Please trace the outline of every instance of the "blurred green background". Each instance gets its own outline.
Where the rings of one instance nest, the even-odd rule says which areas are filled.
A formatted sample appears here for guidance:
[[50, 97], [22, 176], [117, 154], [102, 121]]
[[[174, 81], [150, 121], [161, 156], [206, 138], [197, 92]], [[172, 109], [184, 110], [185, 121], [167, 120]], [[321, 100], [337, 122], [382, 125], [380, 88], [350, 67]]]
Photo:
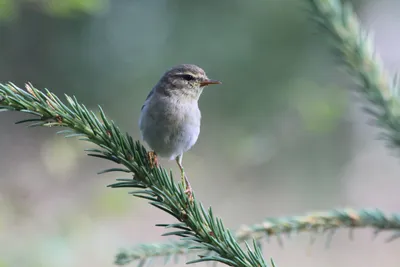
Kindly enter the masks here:
[[[99, 103], [122, 129], [139, 138], [138, 120], [140, 108], [148, 92], [167, 68], [180, 63], [194, 63], [205, 69], [210, 77], [223, 81], [223, 85], [206, 90], [199, 101], [203, 116], [201, 133], [198, 143], [185, 157], [185, 166], [197, 196], [233, 229], [241, 225], [259, 222], [266, 217], [301, 214], [308, 211], [345, 207], [378, 207], [388, 212], [399, 211], [399, 162], [381, 142], [376, 140], [377, 130], [367, 125], [368, 118], [360, 110], [360, 100], [349, 91], [354, 87], [349, 78], [337, 69], [325, 35], [320, 35], [304, 10], [306, 0], [255, 0], [251, 1], [225, 0], [182, 1], [128, 0], [0, 0], [0, 82], [12, 81], [20, 86], [29, 81], [39, 88], [47, 88], [61, 96], [65, 93], [77, 96], [79, 100], [94, 110]], [[174, 221], [142, 200], [129, 196], [126, 191], [105, 188], [117, 178], [113, 175], [96, 176], [96, 172], [112, 164], [85, 156], [83, 150], [87, 144], [54, 135], [57, 129], [28, 129], [12, 123], [21, 118], [22, 114], [0, 113], [0, 267], [48, 267], [113, 266], [114, 256], [119, 248], [127, 248], [142, 243], [168, 240], [160, 236], [165, 231], [153, 225]], [[309, 246], [309, 233], [285, 241], [283, 250], [275, 240], [264, 247], [266, 258], [272, 257], [279, 266], [358, 266], [363, 265], [398, 266], [400, 242], [385, 243], [383, 237], [371, 242], [372, 230], [356, 230], [354, 241], [350, 241], [347, 231], [342, 230], [335, 235], [329, 251], [325, 249], [325, 237], [319, 237], [313, 247]], [[374, 30], [378, 49], [390, 71], [399, 67], [398, 32], [400, 24], [400, 4], [395, 1], [360, 0], [353, 3], [366, 28]], [[173, 169], [178, 180], [178, 171], [174, 163], [162, 161], [164, 167]]]

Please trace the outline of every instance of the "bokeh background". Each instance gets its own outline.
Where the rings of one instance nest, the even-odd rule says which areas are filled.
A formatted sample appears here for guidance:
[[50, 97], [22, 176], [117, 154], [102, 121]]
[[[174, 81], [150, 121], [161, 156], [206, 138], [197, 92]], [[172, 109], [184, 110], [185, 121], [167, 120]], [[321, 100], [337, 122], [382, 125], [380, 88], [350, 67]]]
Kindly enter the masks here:
[[[244, 224], [260, 222], [266, 217], [302, 214], [309, 211], [348, 207], [377, 207], [387, 212], [399, 211], [400, 161], [376, 138], [378, 130], [367, 125], [368, 117], [361, 112], [359, 98], [350, 93], [354, 86], [349, 77], [337, 69], [325, 35], [320, 35], [304, 11], [305, 1], [295, 0], [273, 1], [205, 0], [201, 1], [107, 0], [0, 0], [0, 82], [12, 81], [20, 86], [29, 81], [39, 88], [48, 88], [61, 97], [64, 93], [74, 95], [93, 110], [99, 103], [122, 129], [140, 138], [137, 124], [140, 108], [148, 92], [167, 68], [180, 63], [194, 63], [203, 67], [211, 78], [223, 80], [223, 85], [206, 90], [199, 101], [203, 115], [201, 136], [195, 147], [185, 155], [185, 166], [197, 196], [233, 230]], [[173, 222], [170, 217], [141, 200], [131, 197], [126, 190], [109, 189], [105, 187], [114, 181], [115, 175], [97, 176], [96, 172], [113, 164], [85, 156], [84, 143], [54, 135], [57, 129], [29, 129], [13, 123], [24, 115], [11, 113], [0, 113], [0, 267], [48, 267], [113, 266], [114, 256], [120, 248], [128, 248], [141, 243], [167, 241], [161, 235], [165, 231], [154, 224]], [[266, 258], [272, 257], [279, 266], [398, 266], [400, 241], [385, 243], [385, 233], [372, 242], [372, 229], [354, 231], [354, 241], [349, 240], [348, 231], [342, 230], [335, 235], [329, 249], [325, 249], [325, 237], [321, 236], [310, 248], [310, 234], [301, 234], [290, 239], [284, 238], [284, 248], [274, 238], [264, 249]], [[398, 31], [400, 24], [400, 2], [394, 1], [358, 0], [353, 3], [365, 27], [374, 31], [377, 47], [388, 69], [392, 71], [400, 66]], [[179, 175], [174, 163], [163, 161], [163, 165]], [[164, 264], [160, 259], [153, 266]], [[182, 257], [179, 266], [185, 265]]]

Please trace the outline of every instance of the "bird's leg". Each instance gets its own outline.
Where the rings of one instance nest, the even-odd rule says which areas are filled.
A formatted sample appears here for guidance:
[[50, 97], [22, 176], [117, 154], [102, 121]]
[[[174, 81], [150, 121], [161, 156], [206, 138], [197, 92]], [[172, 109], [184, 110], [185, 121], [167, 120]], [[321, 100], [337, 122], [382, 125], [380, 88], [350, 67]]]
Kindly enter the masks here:
[[184, 171], [184, 169], [182, 165], [182, 162], [183, 154], [180, 155], [176, 157], [176, 161], [181, 172], [181, 176], [182, 184], [184, 185], [185, 189], [185, 193], [186, 193], [188, 197], [190, 202], [193, 202], [193, 191], [189, 181]]
[[148, 154], [148, 158], [150, 162], [150, 166], [151, 168], [158, 167], [158, 161], [156, 152], [152, 151], [149, 151]]

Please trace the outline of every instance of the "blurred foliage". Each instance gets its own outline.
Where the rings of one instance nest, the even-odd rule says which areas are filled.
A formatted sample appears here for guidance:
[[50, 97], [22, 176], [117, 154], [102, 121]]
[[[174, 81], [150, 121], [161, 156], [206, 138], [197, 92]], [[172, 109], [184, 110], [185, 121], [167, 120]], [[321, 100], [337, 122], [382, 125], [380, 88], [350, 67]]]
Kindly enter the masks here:
[[13, 0], [0, 0], [0, 19], [7, 19], [11, 20], [15, 15], [15, 8], [16, 10], [15, 1]]
[[[56, 136], [43, 142], [40, 154], [42, 158], [42, 161], [47, 171], [56, 179], [66, 179], [73, 170], [77, 168], [79, 162], [84, 156], [80, 148], [76, 142], [69, 142], [69, 140], [62, 139]], [[62, 157], [58, 157], [57, 155], [63, 155]]]
[[99, 12], [105, 10], [108, 4], [108, 0], [40, 0], [24, 0], [20, 1], [12, 0], [0, 0], [0, 19], [7, 20], [11, 20], [15, 18], [20, 15], [19, 11], [23, 8], [38, 9], [49, 15], [54, 16], [66, 17], [71, 16], [75, 16], [80, 13], [89, 14], [94, 14]]
[[[326, 39], [314, 34], [300, 0], [266, 0], [244, 1], [239, 0], [169, 1], [91, 0], [87, 1], [59, 0], [0, 0], [0, 82], [12, 81], [21, 86], [28, 81], [41, 88], [46, 87], [60, 96], [66, 93], [75, 95], [91, 108], [100, 103], [120, 127], [139, 139], [137, 121], [140, 107], [148, 92], [165, 69], [177, 63], [194, 63], [203, 67], [211, 77], [224, 81], [221, 88], [205, 91], [200, 101], [203, 118], [202, 133], [197, 144], [185, 159], [199, 193], [210, 203], [218, 203], [219, 212], [232, 226], [261, 220], [260, 209], [265, 214], [302, 211], [347, 204], [348, 181], [341, 179], [348, 165], [352, 163], [356, 147], [354, 114], [348, 114], [348, 81], [330, 66], [334, 63], [326, 45]], [[159, 213], [139, 208], [142, 202], [131, 201], [121, 192], [111, 193], [102, 187], [109, 181], [95, 175], [93, 170], [103, 167], [83, 157], [81, 149], [72, 142], [64, 143], [50, 131], [28, 130], [13, 126], [1, 128], [0, 148], [8, 153], [0, 157], [0, 246], [6, 247], [8, 266], [49, 266], [54, 266], [53, 261], [46, 261], [46, 255], [55, 247], [55, 256], [75, 252], [65, 266], [87, 266], [95, 263], [85, 261], [93, 253], [99, 261], [96, 266], [109, 266], [112, 259], [103, 256], [122, 243], [149, 241], [159, 236], [158, 232], [147, 230], [132, 236], [131, 226], [143, 228], [159, 219]], [[112, 227], [107, 218], [124, 215], [130, 226], [126, 228], [115, 222]], [[354, 2], [359, 11], [376, 1], [359, 0]], [[15, 120], [1, 115], [1, 122], [9, 126]], [[210, 187], [208, 180], [201, 177], [218, 177]], [[264, 203], [274, 203], [286, 195], [277, 207]], [[243, 213], [240, 217], [232, 216], [241, 207]], [[374, 199], [380, 193], [373, 191], [368, 194]], [[64, 156], [69, 164], [61, 165]], [[64, 155], [61, 151], [71, 145]], [[72, 237], [76, 243], [68, 243]], [[61, 173], [68, 169], [71, 173]]]
[[43, 2], [44, 10], [53, 15], [65, 16], [74, 14], [76, 12], [81, 12], [90, 14], [92, 13], [96, 13], [105, 9], [106, 5], [108, 4], [108, 0], [65, 0], [61, 1], [57, 0], [42, 0]]
[[343, 90], [337, 85], [325, 85], [326, 90], [321, 90], [321, 85], [312, 82], [298, 81], [300, 89], [294, 93], [296, 96], [291, 104], [299, 113], [299, 115], [302, 120], [307, 131], [315, 133], [327, 133], [332, 131], [339, 126], [341, 119], [345, 114], [347, 102], [347, 92]]
[[[135, 208], [135, 202], [131, 203], [127, 200], [125, 195], [120, 192], [114, 192], [110, 193], [108, 189], [104, 189], [98, 192], [97, 196], [93, 198], [92, 203], [90, 210], [93, 217], [101, 214], [107, 216], [116, 216], [126, 214], [130, 209]], [[108, 190], [105, 194], [104, 190]], [[108, 197], [104, 197], [106, 193]]]

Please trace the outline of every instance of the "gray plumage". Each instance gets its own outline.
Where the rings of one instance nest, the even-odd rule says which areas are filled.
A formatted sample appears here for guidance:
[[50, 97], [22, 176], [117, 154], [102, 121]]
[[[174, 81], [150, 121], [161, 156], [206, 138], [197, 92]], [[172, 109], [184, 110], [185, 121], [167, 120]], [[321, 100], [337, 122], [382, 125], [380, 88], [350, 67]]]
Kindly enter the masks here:
[[[201, 115], [198, 105], [198, 100], [205, 86], [212, 84], [218, 84], [221, 82], [208, 79], [203, 69], [195, 65], [186, 64], [176, 66], [165, 72], [159, 81], [150, 92], [146, 99], [144, 104], [141, 109], [139, 124], [143, 139], [155, 153], [153, 156], [159, 156], [167, 158], [171, 160], [175, 159], [181, 171], [181, 175], [182, 181], [186, 189], [184, 193], [188, 194], [189, 201], [193, 202], [192, 189], [183, 169], [182, 162], [183, 153], [189, 150], [196, 142], [200, 133]], [[153, 161], [152, 156], [149, 160]]]
[[139, 126], [144, 140], [157, 155], [173, 160], [181, 156], [187, 151], [196, 143], [200, 132], [201, 117], [201, 113], [198, 106], [198, 100], [205, 85], [220, 83], [216, 81], [209, 80], [203, 69], [195, 65], [184, 64], [172, 68], [166, 72], [155, 86], [150, 92], [141, 110], [139, 122]]

